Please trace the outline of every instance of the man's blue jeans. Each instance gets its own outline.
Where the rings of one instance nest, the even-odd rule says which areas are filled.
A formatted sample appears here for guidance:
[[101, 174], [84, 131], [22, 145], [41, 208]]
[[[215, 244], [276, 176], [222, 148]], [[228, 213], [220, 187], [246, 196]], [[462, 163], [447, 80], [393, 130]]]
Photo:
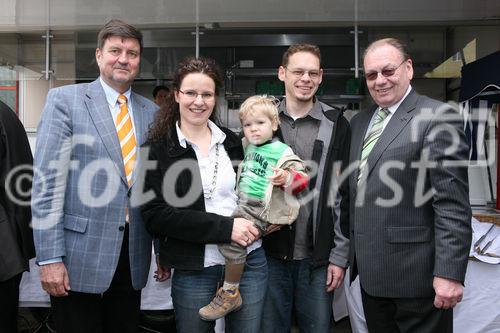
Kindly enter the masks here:
[[[175, 270], [172, 281], [172, 297], [176, 319], [177, 332], [214, 332], [215, 321], [211, 322], [204, 321], [199, 318], [198, 310], [209, 303], [215, 295], [218, 285], [222, 286], [224, 275], [224, 266], [218, 265], [205, 268], [201, 271]], [[226, 332], [260, 332], [260, 326], [265, 294], [267, 288], [268, 274], [265, 252], [262, 248], [258, 248], [248, 255], [243, 276], [240, 283], [240, 290], [244, 304], [241, 309], [226, 316], [225, 325]]]
[[327, 266], [310, 271], [310, 259], [286, 261], [268, 257], [269, 281], [265, 302], [261, 328], [262, 333], [270, 333], [291, 332], [292, 310], [294, 309], [300, 332], [305, 333], [309, 332], [314, 333], [331, 332], [332, 309], [333, 293], [326, 293], [326, 280]]

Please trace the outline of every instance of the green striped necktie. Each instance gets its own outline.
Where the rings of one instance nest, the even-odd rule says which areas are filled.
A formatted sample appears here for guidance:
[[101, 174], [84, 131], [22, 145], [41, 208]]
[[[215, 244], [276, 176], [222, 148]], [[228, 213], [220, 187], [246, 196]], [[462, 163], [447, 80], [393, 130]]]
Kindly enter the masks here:
[[383, 130], [384, 119], [385, 120], [389, 114], [389, 110], [386, 108], [381, 108], [377, 113], [369, 132], [364, 141], [361, 156], [359, 169], [358, 182], [361, 179], [364, 172], [367, 172], [366, 167], [368, 157], [378, 140]]

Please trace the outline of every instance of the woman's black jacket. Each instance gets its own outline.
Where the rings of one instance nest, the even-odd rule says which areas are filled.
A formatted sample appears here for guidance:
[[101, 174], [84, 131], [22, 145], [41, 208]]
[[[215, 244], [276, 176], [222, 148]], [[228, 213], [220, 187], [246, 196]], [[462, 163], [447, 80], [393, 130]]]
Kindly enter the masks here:
[[[183, 148], [179, 143], [176, 131], [173, 131], [172, 138], [166, 138], [160, 141], [147, 141], [142, 148], [149, 148], [149, 160], [158, 162], [156, 168], [146, 171], [144, 194], [154, 191], [154, 198], [141, 206], [143, 220], [149, 233], [161, 240], [159, 250], [161, 266], [178, 269], [193, 270], [203, 270], [205, 243], [230, 243], [233, 224], [233, 218], [205, 212], [205, 207], [201, 180], [195, 152], [192, 147]], [[223, 145], [235, 169], [243, 157], [243, 151], [240, 139], [227, 128], [220, 128], [227, 135]], [[219, 173], [219, 177], [225, 177]]]

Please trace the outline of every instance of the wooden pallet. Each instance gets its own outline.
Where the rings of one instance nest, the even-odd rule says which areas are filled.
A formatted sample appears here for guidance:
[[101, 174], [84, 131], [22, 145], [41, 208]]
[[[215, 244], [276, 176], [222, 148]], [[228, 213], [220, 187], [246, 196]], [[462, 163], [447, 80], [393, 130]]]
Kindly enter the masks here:
[[473, 213], [473, 215], [478, 221], [486, 223], [492, 223], [497, 225], [500, 226], [500, 214], [498, 213]]

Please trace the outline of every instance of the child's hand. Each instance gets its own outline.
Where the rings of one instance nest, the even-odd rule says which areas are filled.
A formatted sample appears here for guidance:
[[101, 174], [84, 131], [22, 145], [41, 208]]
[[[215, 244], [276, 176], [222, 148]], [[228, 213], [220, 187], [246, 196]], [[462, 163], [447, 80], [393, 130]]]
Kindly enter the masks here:
[[282, 225], [274, 224], [269, 224], [266, 229], [264, 235], [267, 235], [273, 232], [280, 230], [282, 227]]
[[269, 177], [270, 182], [275, 186], [283, 186], [287, 183], [288, 179], [290, 176], [289, 172], [283, 169], [279, 168], [273, 168], [274, 174], [274, 175]]

